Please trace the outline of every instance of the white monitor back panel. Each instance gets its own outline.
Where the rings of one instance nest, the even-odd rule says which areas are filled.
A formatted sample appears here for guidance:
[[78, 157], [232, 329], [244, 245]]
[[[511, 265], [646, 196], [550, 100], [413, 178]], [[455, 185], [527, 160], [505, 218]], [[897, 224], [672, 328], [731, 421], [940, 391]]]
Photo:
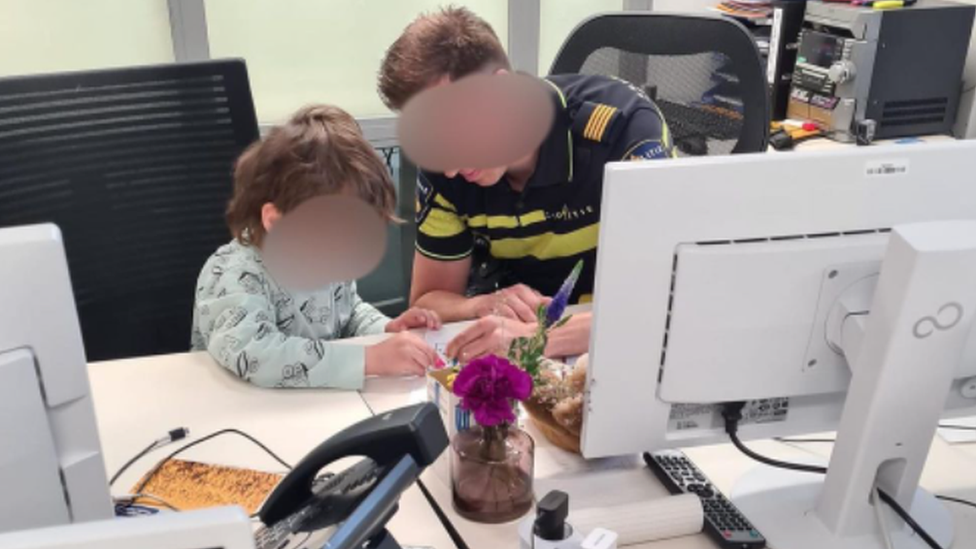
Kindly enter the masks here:
[[[583, 433], [583, 453], [590, 457], [618, 455], [673, 446], [712, 443], [724, 440], [719, 425], [674, 432], [673, 402], [703, 403], [778, 393], [791, 397], [789, 420], [763, 428], [751, 426], [740, 431], [743, 436], [772, 436], [834, 428], [842, 405], [845, 375], [834, 362], [817, 371], [803, 372], [803, 357], [816, 334], [813, 320], [825, 267], [850, 261], [861, 264], [882, 258], [883, 246], [869, 235], [821, 244], [810, 241], [789, 253], [789, 240], [765, 240], [889, 229], [897, 225], [926, 221], [976, 219], [976, 142], [951, 142], [913, 146], [888, 146], [788, 155], [763, 154], [607, 164], [603, 199], [586, 412]], [[731, 355], [724, 360], [718, 350], [706, 348], [726, 337]], [[697, 246], [700, 242], [745, 242], [744, 246]], [[778, 357], [764, 362], [761, 347], [767, 345]], [[741, 342], [717, 332], [740, 330]], [[724, 371], [716, 375], [712, 359], [723, 360]], [[665, 355], [665, 334], [676, 339]], [[687, 270], [680, 260], [675, 270], [676, 253], [689, 260]], [[976, 410], [976, 400], [956, 404]], [[793, 372], [773, 379], [779, 367]], [[762, 331], [769, 331], [765, 343], [756, 343]], [[698, 426], [714, 420], [701, 413]], [[675, 330], [668, 334], [669, 310]], [[741, 261], [730, 256], [745, 253]]]
[[165, 512], [155, 516], [135, 518], [126, 518], [47, 528], [0, 535], [0, 546], [4, 549], [254, 549], [254, 540], [249, 518], [239, 507], [224, 507], [204, 510], [176, 513]]
[[[0, 487], [0, 509], [18, 505], [22, 498], [43, 498], [48, 506], [61, 506], [73, 522], [110, 518], [113, 514], [88, 381], [86, 360], [60, 231], [56, 226], [49, 224], [0, 229], [0, 354], [19, 349], [30, 349], [44, 402], [44, 417], [27, 419], [24, 412], [0, 416], [0, 421], [45, 421], [48, 428], [36, 431], [36, 437], [52, 437], [61, 482], [64, 488], [56, 499], [46, 491], [26, 496], [31, 484]], [[0, 532], [29, 526], [52, 525], [64, 523], [62, 512], [48, 511], [27, 522], [21, 522], [22, 514], [0, 516]], [[23, 479], [50, 474], [47, 449], [36, 447], [37, 459], [29, 461], [37, 470], [21, 471]], [[13, 439], [0, 438], [0, 455], [5, 455], [13, 446], [26, 442], [10, 430]], [[3, 473], [16, 475], [16, 471]]]

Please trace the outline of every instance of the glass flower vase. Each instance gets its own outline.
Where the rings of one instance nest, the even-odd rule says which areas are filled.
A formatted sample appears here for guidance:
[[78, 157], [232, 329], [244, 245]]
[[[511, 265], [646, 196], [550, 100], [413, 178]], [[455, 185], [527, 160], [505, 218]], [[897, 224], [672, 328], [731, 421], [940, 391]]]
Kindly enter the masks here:
[[515, 425], [499, 425], [491, 427], [476, 426], [471, 429], [456, 433], [451, 444], [451, 473], [453, 506], [460, 515], [472, 521], [483, 523], [502, 523], [515, 520], [526, 514], [533, 505], [534, 440], [527, 434]]

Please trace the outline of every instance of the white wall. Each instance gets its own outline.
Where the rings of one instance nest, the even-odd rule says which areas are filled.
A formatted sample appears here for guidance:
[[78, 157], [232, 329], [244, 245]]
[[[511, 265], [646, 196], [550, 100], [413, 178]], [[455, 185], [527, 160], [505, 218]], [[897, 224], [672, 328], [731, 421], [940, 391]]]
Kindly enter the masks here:
[[[442, 0], [294, 0], [287, 2], [267, 0], [205, 0], [211, 57], [243, 57], [247, 63], [259, 119], [263, 123], [278, 123], [302, 105], [313, 102], [331, 103], [342, 107], [357, 117], [389, 115], [376, 92], [377, 74], [384, 52], [418, 14], [436, 9], [449, 2]], [[507, 43], [507, 2], [503, 0], [465, 0], [452, 3], [469, 7], [493, 26], [503, 45]]]
[[131, 65], [165, 63], [174, 61], [166, 0], [0, 0], [0, 76], [101, 68]]
[[548, 73], [554, 59], [565, 40], [575, 27], [584, 20], [597, 13], [616, 11], [621, 11], [623, 4], [622, 0], [540, 0], [540, 22], [539, 74], [544, 75]]
[[704, 11], [717, 4], [720, 0], [653, 0], [653, 11], [681, 12], [697, 12]]

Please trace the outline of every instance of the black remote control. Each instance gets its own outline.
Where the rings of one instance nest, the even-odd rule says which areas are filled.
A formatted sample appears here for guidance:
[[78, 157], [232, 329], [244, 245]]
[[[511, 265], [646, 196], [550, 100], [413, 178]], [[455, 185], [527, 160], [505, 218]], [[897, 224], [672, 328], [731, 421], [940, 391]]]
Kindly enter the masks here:
[[658, 452], [644, 454], [644, 460], [657, 477], [672, 494], [692, 493], [698, 495], [702, 502], [704, 513], [704, 531], [722, 547], [730, 549], [760, 549], [766, 546], [766, 540], [732, 504], [680, 450], [666, 450]]

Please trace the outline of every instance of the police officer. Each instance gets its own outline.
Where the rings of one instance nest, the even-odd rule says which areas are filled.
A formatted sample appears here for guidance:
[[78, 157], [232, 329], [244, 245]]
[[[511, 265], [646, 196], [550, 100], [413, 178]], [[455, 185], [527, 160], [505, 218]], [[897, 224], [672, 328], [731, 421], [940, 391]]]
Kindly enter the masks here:
[[[512, 338], [532, 333], [536, 309], [553, 295], [579, 259], [585, 266], [570, 302], [583, 304], [592, 298], [604, 165], [610, 161], [672, 158], [673, 146], [661, 112], [643, 92], [625, 81], [602, 76], [560, 75], [546, 78], [555, 110], [554, 124], [538, 149], [508, 165], [484, 169], [459, 168], [445, 173], [422, 172], [417, 185], [417, 242], [410, 302], [438, 312], [445, 321], [482, 318], [448, 345], [448, 354], [466, 361], [484, 355], [505, 350]], [[380, 73], [379, 90], [388, 107], [397, 111], [418, 92], [476, 73], [507, 73], [509, 62], [491, 26], [465, 8], [449, 8], [415, 19], [387, 52]], [[551, 335], [548, 356], [569, 356], [585, 352], [589, 339], [590, 314], [581, 314]]]

